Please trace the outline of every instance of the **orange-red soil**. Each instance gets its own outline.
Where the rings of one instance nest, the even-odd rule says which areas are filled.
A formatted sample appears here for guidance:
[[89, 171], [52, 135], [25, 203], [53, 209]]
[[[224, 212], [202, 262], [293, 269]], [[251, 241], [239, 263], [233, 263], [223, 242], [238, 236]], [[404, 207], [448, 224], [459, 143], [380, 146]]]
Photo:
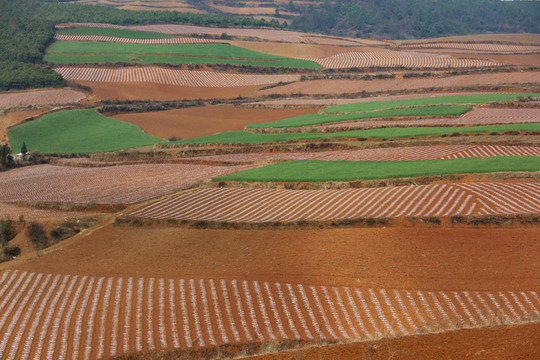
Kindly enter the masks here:
[[146, 133], [166, 139], [172, 136], [185, 139], [213, 134], [221, 132], [237, 130], [243, 130], [246, 125], [256, 123], [271, 121], [306, 114], [316, 113], [317, 109], [290, 110], [282, 109], [271, 110], [265, 109], [260, 109], [238, 108], [230, 106], [206, 106], [155, 112], [123, 114], [111, 115], [116, 119], [134, 124], [142, 128]]
[[61, 218], [101, 215], [101, 213], [92, 211], [88, 212], [76, 211], [67, 211], [51, 209], [39, 209], [15, 205], [16, 204], [0, 203], [0, 218], [5, 218], [18, 219], [22, 215], [25, 219], [32, 220], [55, 219], [63, 219]]
[[440, 78], [420, 78], [398, 79], [366, 80], [318, 80], [299, 82], [263, 90], [257, 92], [258, 95], [304, 93], [309, 95], [316, 94], [337, 94], [361, 92], [364, 91], [369, 92], [390, 91], [420, 89], [469, 86], [495, 84], [525, 83], [540, 82], [540, 72], [520, 72], [518, 73], [502, 73], [486, 74], [464, 75]]
[[8, 141], [7, 133], [7, 129], [12, 126], [16, 125], [27, 118], [32, 117], [39, 116], [46, 113], [49, 109], [39, 109], [37, 110], [28, 110], [9, 112], [0, 116], [0, 142], [4, 141], [4, 143]]
[[[330, 345], [299, 350], [286, 351], [282, 353], [248, 357], [252, 360], [279, 360], [302, 359], [334, 359], [338, 360], [353, 359], [371, 360], [380, 359], [407, 360], [411, 359], [424, 360], [442, 359], [455, 360], [465, 360], [469, 359], [480, 360], [530, 360], [537, 359], [540, 353], [540, 323], [500, 326], [477, 329], [467, 329], [436, 334], [429, 334], [385, 339], [369, 342]], [[140, 360], [147, 359], [143, 355]]]
[[47, 254], [0, 265], [0, 269], [14, 267], [24, 270], [49, 273], [121, 276], [233, 279], [290, 282], [295, 283], [399, 289], [478, 290], [522, 290], [537, 286], [540, 282], [540, 245], [538, 241], [538, 228], [436, 228], [412, 227], [335, 229], [331, 230], [204, 230], [180, 228], [118, 227], [108, 225], [87, 235], [81, 235], [58, 244]]
[[194, 99], [233, 98], [240, 96], [245, 97], [253, 96], [261, 86], [257, 85], [255, 86], [235, 87], [217, 88], [188, 87], [148, 83], [101, 83], [95, 82], [77, 81], [79, 84], [90, 87], [93, 92], [93, 100], [97, 101], [105, 99], [134, 100], [140, 99], [143, 100], [171, 100]]
[[86, 97], [85, 93], [69, 89], [47, 89], [45, 90], [33, 90], [21, 92], [8, 92], [0, 93], [0, 108], [21, 105], [39, 105], [60, 104], [78, 102]]
[[449, 41], [454, 42], [501, 42], [518, 43], [540, 45], [540, 34], [525, 34], [480, 34], [435, 38], [422, 39], [418, 40], [398, 41], [395, 42], [409, 44], [415, 43], [438, 42], [445, 42]]
[[466, 54], [452, 53], [451, 55], [455, 57], [470, 58], [486, 60], [490, 60], [506, 64], [527, 65], [536, 66], [540, 66], [540, 55], [538, 54], [517, 55], [495, 54]]

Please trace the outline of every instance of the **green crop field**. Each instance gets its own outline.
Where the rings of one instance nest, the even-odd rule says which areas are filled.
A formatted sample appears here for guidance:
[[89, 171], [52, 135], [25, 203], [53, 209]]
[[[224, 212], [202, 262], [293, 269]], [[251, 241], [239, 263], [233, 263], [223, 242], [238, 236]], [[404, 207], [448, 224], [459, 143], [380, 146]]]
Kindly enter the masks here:
[[379, 139], [386, 138], [388, 139], [439, 135], [457, 133], [477, 133], [494, 132], [517, 131], [540, 131], [540, 123], [529, 123], [527, 124], [513, 124], [463, 127], [420, 127], [398, 128], [385, 128], [332, 133], [291, 133], [269, 134], [258, 134], [242, 131], [233, 131], [179, 141], [178, 143], [261, 143], [298, 140], [325, 139], [341, 139], [370, 138]]
[[164, 142], [163, 139], [146, 134], [137, 126], [104, 116], [92, 110], [67, 110], [48, 114], [38, 119], [19, 125], [8, 130], [9, 139], [13, 149], [19, 150], [24, 140], [29, 151], [37, 150], [43, 153], [80, 153], [112, 151], [150, 145], [159, 142]]
[[221, 64], [246, 65], [264, 67], [301, 68], [320, 68], [320, 65], [312, 61], [293, 59], [271, 60], [243, 60], [207, 57], [177, 56], [155, 55], [111, 54], [103, 55], [83, 55], [61, 54], [47, 54], [44, 58], [45, 61], [52, 63], [70, 64], [123, 62], [126, 63], [138, 63], [161, 64], [165, 63], [174, 64]]
[[174, 38], [178, 36], [165, 34], [149, 32], [128, 30], [116, 29], [109, 28], [91, 27], [83, 26], [73, 29], [68, 29], [57, 31], [59, 34], [72, 35], [91, 35], [104, 36], [117, 37], [139, 39], [151, 39]]
[[347, 113], [373, 111], [385, 109], [389, 109], [399, 107], [409, 107], [431, 105], [457, 105], [476, 104], [500, 101], [507, 101], [514, 100], [520, 97], [538, 97], [540, 94], [536, 93], [512, 93], [508, 94], [478, 94], [458, 95], [431, 97], [412, 99], [366, 102], [333, 106], [323, 109], [322, 112], [333, 113]]
[[494, 157], [439, 160], [395, 161], [339, 161], [305, 160], [289, 161], [215, 178], [212, 181], [288, 182], [310, 182], [345, 181], [410, 177], [451, 174], [498, 172], [521, 171], [540, 171], [540, 157], [534, 156], [518, 156], [516, 157]]
[[276, 128], [299, 127], [351, 120], [359, 120], [390, 117], [410, 117], [433, 116], [460, 116], [473, 108], [466, 106], [438, 106], [436, 107], [429, 107], [407, 108], [384, 110], [366, 113], [352, 114], [308, 114], [264, 123], [252, 124], [248, 125], [247, 128]]
[[267, 60], [287, 59], [288, 58], [255, 51], [227, 44], [141, 44], [98, 42], [74, 41], [56, 41], [48, 50], [49, 53], [89, 54], [165, 54], [176, 55], [199, 56], [233, 58]]

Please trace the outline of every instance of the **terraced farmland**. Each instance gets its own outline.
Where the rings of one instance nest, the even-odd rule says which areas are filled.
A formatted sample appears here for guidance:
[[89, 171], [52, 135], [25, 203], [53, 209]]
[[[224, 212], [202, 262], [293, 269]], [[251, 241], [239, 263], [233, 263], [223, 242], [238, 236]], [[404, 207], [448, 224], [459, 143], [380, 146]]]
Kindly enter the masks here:
[[540, 52], [540, 46], [507, 44], [485, 43], [474, 43], [442, 42], [440, 43], [422, 43], [401, 45], [400, 48], [411, 49], [454, 49], [478, 52], [498, 52], [509, 53]]
[[66, 79], [96, 82], [142, 82], [180, 86], [197, 87], [231, 87], [240, 86], [263, 85], [283, 81], [281, 82], [295, 81], [299, 79], [299, 75], [262, 75], [226, 73], [222, 72], [201, 71], [179, 70], [160, 67], [148, 66], [143, 67], [104, 68], [96, 67], [58, 67], [54, 69]]
[[314, 61], [322, 66], [320, 67], [333, 69], [344, 68], [388, 67], [425, 68], [449, 68], [472, 67], [482, 67], [495, 66], [500, 65], [492, 61], [473, 59], [454, 58], [447, 55], [439, 55], [424, 53], [408, 52], [386, 51], [380, 52], [347, 52], [323, 58], [305, 58], [304, 60]]
[[199, 190], [171, 197], [151, 204], [130, 213], [131, 216], [159, 219], [170, 219], [257, 223], [271, 222], [320, 221], [327, 221], [365, 217], [379, 218], [384, 217], [478, 215], [540, 213], [540, 185], [536, 183], [464, 183], [462, 184], [442, 184], [396, 187], [337, 190], [288, 190], [233, 188], [212, 188]]
[[0, 202], [60, 202], [114, 204], [124, 204], [136, 202], [188, 188], [213, 177], [249, 168], [252, 166], [227, 167], [195, 165], [149, 164], [145, 165], [129, 165], [98, 168], [86, 168], [43, 165], [22, 168], [0, 173]]
[[295, 339], [312, 340], [367, 340], [396, 335], [407, 335], [483, 326], [500, 323], [518, 323], [539, 317], [540, 299], [537, 291], [478, 291], [470, 290], [448, 291], [414, 290], [319, 286], [275, 282], [209, 279], [122, 278], [48, 274], [16, 271], [4, 271], [0, 279], [0, 308], [4, 314], [0, 319], [0, 329], [4, 335], [0, 344], [0, 356], [5, 359], [97, 359], [109, 356], [145, 351], [179, 348], [195, 348], [233, 343]]
[[75, 103], [85, 98], [87, 96], [82, 92], [69, 89], [51, 89], [47, 90], [31, 91], [22, 92], [4, 93], [0, 94], [0, 108], [7, 107], [11, 107], [21, 105], [39, 105], [60, 104]]
[[192, 44], [215, 43], [215, 41], [201, 38], [184, 38], [174, 37], [170, 38], [150, 39], [129, 38], [97, 35], [77, 35], [55, 34], [54, 39], [58, 41], [71, 41], [102, 42], [117, 43], [140, 44]]

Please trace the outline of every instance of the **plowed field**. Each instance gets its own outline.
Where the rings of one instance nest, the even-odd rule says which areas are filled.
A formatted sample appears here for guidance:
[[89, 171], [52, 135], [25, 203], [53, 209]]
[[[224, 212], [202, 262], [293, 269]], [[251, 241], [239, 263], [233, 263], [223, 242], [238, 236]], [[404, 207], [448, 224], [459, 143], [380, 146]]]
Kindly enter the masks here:
[[307, 95], [320, 94], [335, 94], [367, 92], [375, 92], [418, 89], [446, 88], [492, 84], [529, 83], [540, 82], [540, 72], [519, 72], [517, 73], [504, 73], [463, 75], [440, 78], [419, 78], [397, 79], [365, 80], [318, 80], [306, 81], [294, 83], [259, 91], [259, 95], [302, 93]]
[[151, 39], [143, 39], [119, 37], [106, 36], [92, 35], [75, 35], [59, 34], [55, 34], [54, 39], [60, 41], [75, 41], [108, 42], [123, 43], [146, 44], [190, 44], [211, 43], [216, 42], [207, 39], [199, 38], [173, 38]]
[[257, 223], [272, 222], [292, 222], [301, 220], [314, 221], [326, 221], [364, 217], [376, 217], [437, 216], [540, 213], [540, 185], [536, 183], [465, 183], [463, 184], [442, 184], [396, 187], [337, 190], [287, 190], [236, 188], [209, 188], [186, 193], [155, 202], [131, 213], [132, 216], [152, 218], [239, 222]]
[[20, 105], [41, 105], [58, 104], [75, 103], [87, 97], [84, 93], [78, 91], [67, 89], [51, 89], [49, 90], [43, 90], [20, 92], [8, 92], [0, 93], [0, 108], [5, 107], [10, 107]]
[[0, 218], [5, 218], [18, 219], [21, 214], [25, 219], [30, 220], [54, 219], [63, 218], [74, 217], [89, 216], [100, 215], [100, 212], [93, 212], [67, 211], [48, 209], [40, 209], [32, 208], [6, 203], [0, 203]]
[[181, 86], [194, 87], [232, 87], [258, 85], [268, 84], [281, 81], [285, 82], [299, 80], [299, 75], [253, 75], [224, 73], [205, 71], [178, 70], [149, 66], [147, 67], [128, 67], [112, 69], [111, 68], [61, 67], [53, 69], [66, 79], [71, 80], [78, 80], [96, 82], [123, 82], [152, 83]]
[[50, 202], [96, 203], [105, 204], [133, 203], [190, 187], [210, 178], [250, 168], [250, 166], [230, 167], [190, 165], [154, 164], [150, 165], [129, 165], [100, 168], [80, 168], [46, 165], [40, 165], [16, 169], [6, 172], [0, 173], [0, 201], [5, 202], [33, 201]]
[[540, 156], [540, 147], [503, 146], [495, 145], [439, 145], [435, 146], [424, 146], [354, 150], [311, 152], [283, 153], [255, 153], [233, 154], [209, 156], [197, 157], [196, 159], [202, 160], [236, 162], [291, 160], [309, 159], [328, 160], [373, 161], [390, 161], [413, 160], [442, 159], [449, 159], [475, 157], [506, 156]]
[[316, 340], [321, 339], [347, 340], [374, 339], [389, 335], [407, 335], [481, 326], [502, 322], [518, 322], [539, 317], [540, 299], [537, 291], [425, 291], [323, 286], [238, 280], [141, 278], [137, 277], [120, 278], [45, 274], [16, 271], [4, 271], [0, 278], [0, 327], [1, 331], [0, 354], [4, 359], [95, 359], [118, 354], [163, 349], [214, 346], [219, 344], [290, 339]]
[[437, 55], [425, 53], [404, 52], [390, 51], [382, 52], [347, 52], [320, 59], [317, 58], [303, 59], [317, 62], [324, 68], [344, 68], [385, 67], [429, 68], [445, 68], [468, 67], [484, 67], [498, 65], [494, 62], [474, 59], [466, 59], [454, 58], [447, 55]]
[[538, 46], [505, 44], [485, 43], [457, 43], [449, 42], [443, 43], [423, 43], [402, 45], [401, 48], [412, 49], [455, 49], [473, 52], [497, 52], [508, 53], [517, 52], [521, 53], [526, 52], [540, 52], [540, 47]]

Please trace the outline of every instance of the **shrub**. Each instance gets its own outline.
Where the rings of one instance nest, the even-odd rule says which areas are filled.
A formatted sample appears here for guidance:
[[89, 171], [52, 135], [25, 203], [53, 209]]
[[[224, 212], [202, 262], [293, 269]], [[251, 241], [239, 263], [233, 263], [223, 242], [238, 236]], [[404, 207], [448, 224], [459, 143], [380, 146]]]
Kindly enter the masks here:
[[17, 246], [7, 246], [3, 248], [3, 252], [6, 256], [15, 257], [19, 256], [21, 252], [21, 249]]
[[37, 249], [43, 249], [49, 246], [49, 240], [46, 234], [44, 227], [40, 223], [36, 222], [32, 222], [28, 224], [27, 234], [29, 238]]

